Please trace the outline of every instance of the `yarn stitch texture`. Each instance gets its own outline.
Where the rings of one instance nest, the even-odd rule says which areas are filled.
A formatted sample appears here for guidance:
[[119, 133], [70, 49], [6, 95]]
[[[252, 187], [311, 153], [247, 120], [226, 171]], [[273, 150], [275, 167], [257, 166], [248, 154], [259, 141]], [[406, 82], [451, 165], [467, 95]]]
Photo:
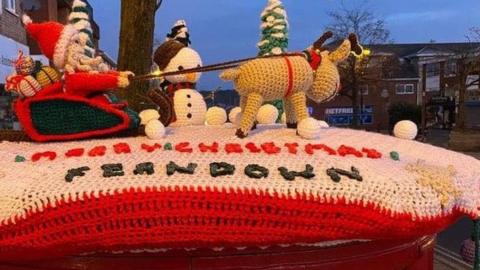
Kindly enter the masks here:
[[[0, 171], [0, 259], [32, 259], [77, 254], [86, 252], [168, 248], [198, 248], [260, 246], [360, 239], [408, 239], [438, 232], [465, 215], [477, 219], [480, 215], [479, 161], [468, 156], [412, 141], [367, 132], [333, 128], [321, 130], [321, 139], [315, 141], [299, 139], [294, 130], [260, 125], [247, 142], [233, 136], [235, 127], [183, 127], [176, 129], [167, 129], [167, 138], [157, 141], [156, 152], [145, 151], [145, 144], [152, 144], [144, 137], [43, 144], [4, 142], [0, 144], [0, 157], [5, 164]], [[314, 176], [309, 179], [299, 176], [292, 181], [285, 180], [277, 168], [284, 167], [290, 171], [303, 172], [311, 164]], [[210, 164], [223, 162], [235, 166], [234, 174], [211, 177]], [[339, 182], [333, 181], [326, 171], [331, 168], [348, 175], [352, 167], [352, 176], [361, 175], [362, 182], [342, 175]], [[245, 167], [268, 168], [268, 176], [260, 178], [250, 177], [245, 172]], [[179, 173], [177, 169], [167, 176], [167, 166], [174, 163], [181, 172], [180, 167], [194, 169], [192, 174]], [[35, 162], [29, 159], [37, 153], [56, 153], [55, 159], [41, 158]], [[244, 150], [229, 154], [224, 150], [227, 144]], [[401, 155], [400, 161], [392, 160], [389, 155], [394, 150]], [[369, 158], [366, 153], [374, 150], [383, 155]], [[130, 151], [115, 152], [115, 146], [129, 147]], [[353, 154], [341, 155], [332, 149], [342, 149]], [[219, 151], [200, 151], [207, 146], [214, 146]], [[444, 179], [440, 185], [431, 179], [430, 175]], [[24, 162], [14, 162], [17, 156], [28, 157]], [[76, 149], [77, 155], [65, 155], [70, 149]], [[362, 157], [356, 156], [353, 148], [361, 151]], [[304, 149], [306, 145], [311, 145], [309, 154]], [[102, 153], [94, 155], [92, 148]]]

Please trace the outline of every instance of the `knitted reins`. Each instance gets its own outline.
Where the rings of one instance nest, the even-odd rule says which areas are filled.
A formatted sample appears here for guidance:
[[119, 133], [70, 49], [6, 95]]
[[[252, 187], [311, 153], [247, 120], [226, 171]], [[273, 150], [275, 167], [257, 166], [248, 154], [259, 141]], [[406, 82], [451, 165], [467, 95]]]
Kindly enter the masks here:
[[305, 57], [305, 54], [297, 52], [298, 53], [287, 53], [276, 55], [259, 56], [255, 57], [247, 58], [225, 62], [194, 68], [175, 71], [156, 74], [139, 75], [132, 78], [132, 81], [136, 81], [149, 80], [164, 77], [191, 73], [215, 71], [238, 67], [243, 63], [249, 61], [257, 59], [263, 59], [270, 58], [283, 57], [300, 56]]

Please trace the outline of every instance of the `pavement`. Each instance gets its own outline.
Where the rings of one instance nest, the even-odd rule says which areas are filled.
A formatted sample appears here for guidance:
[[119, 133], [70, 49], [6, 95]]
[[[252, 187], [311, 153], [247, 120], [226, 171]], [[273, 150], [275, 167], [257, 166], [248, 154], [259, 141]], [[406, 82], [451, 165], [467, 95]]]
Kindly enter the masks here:
[[[459, 254], [462, 242], [466, 239], [470, 237], [473, 229], [473, 224], [471, 220], [467, 218], [462, 218], [456, 223], [446, 229], [437, 236], [437, 249], [435, 254], [434, 267], [435, 270], [440, 270], [467, 269], [464, 264], [462, 264]], [[449, 130], [431, 129], [428, 134], [425, 142], [439, 147], [448, 148]], [[465, 152], [463, 153], [474, 157], [480, 160], [480, 152]]]

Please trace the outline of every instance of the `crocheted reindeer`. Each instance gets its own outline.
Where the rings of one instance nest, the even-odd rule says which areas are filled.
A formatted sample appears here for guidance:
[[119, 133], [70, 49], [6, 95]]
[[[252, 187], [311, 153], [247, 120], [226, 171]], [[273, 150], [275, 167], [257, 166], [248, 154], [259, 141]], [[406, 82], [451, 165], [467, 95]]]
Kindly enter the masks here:
[[314, 43], [312, 47], [305, 51], [305, 55], [287, 55], [271, 58], [261, 58], [249, 61], [236, 68], [224, 71], [220, 76], [223, 80], [234, 82], [235, 87], [241, 98], [242, 118], [236, 135], [241, 138], [246, 137], [254, 124], [257, 113], [264, 102], [283, 98], [287, 120], [288, 128], [296, 128], [298, 123], [308, 118], [306, 103], [306, 96], [318, 103], [322, 102], [336, 95], [340, 85], [340, 78], [337, 65], [348, 57], [352, 51], [359, 55], [363, 52], [355, 34], [351, 34], [335, 51], [326, 50], [323, 45], [333, 34], [327, 31]]

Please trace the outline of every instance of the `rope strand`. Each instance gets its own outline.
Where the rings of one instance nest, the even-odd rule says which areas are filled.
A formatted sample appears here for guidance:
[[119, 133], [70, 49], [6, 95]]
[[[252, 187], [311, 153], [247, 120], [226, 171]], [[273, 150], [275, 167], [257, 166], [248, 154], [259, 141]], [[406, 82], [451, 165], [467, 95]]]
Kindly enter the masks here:
[[242, 59], [224, 62], [216, 64], [209, 65], [201, 67], [169, 72], [158, 74], [153, 74], [139, 75], [132, 78], [132, 81], [136, 81], [147, 80], [169, 76], [185, 74], [189, 73], [206, 72], [221, 70], [238, 67], [242, 63], [253, 60], [258, 59], [294, 56], [304, 56], [304, 53], [283, 53], [285, 54], [275, 55], [261, 56]]

